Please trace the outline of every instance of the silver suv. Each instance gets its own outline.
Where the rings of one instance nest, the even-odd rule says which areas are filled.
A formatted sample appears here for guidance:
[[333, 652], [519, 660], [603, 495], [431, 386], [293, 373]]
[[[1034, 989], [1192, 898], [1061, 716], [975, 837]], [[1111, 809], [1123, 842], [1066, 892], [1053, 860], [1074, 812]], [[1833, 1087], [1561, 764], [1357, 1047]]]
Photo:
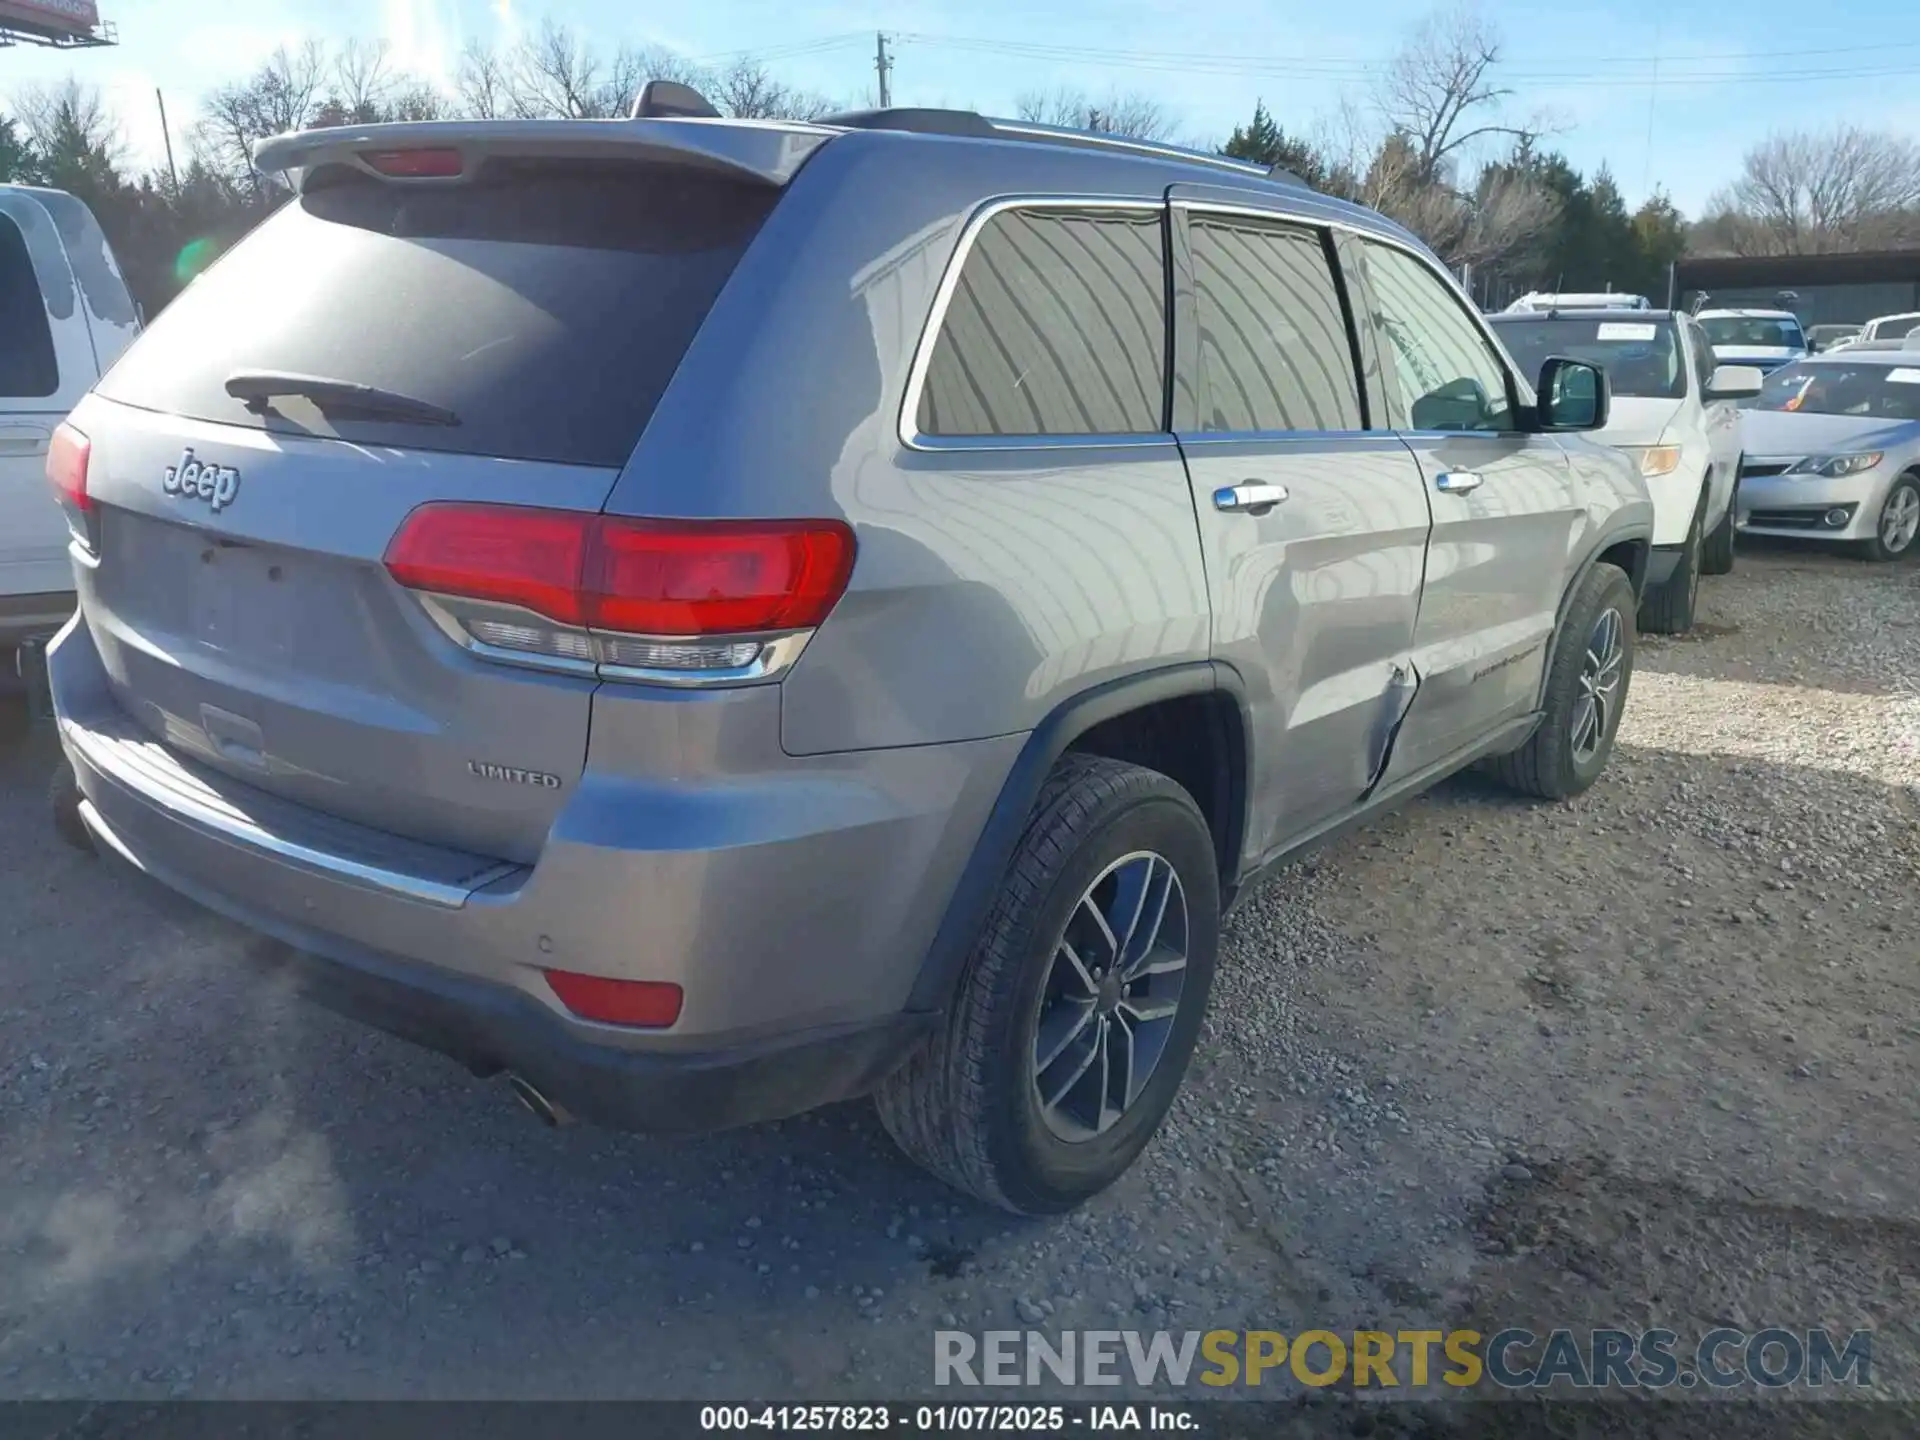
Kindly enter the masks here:
[[806, 125], [655, 116], [620, 122], [442, 122], [306, 133], [265, 142], [258, 164], [297, 177], [298, 195], [181, 296], [70, 417], [49, 467], [71, 528], [81, 610], [50, 651], [50, 678], [71, 773], [55, 782], [61, 830], [271, 938], [323, 1001], [511, 1081], [536, 1114], [649, 1130], [732, 1126], [868, 1093], [909, 1155], [973, 1195], [1023, 1213], [1067, 1209], [1121, 1175], [1166, 1113], [1201, 1029], [1224, 907], [1263, 869], [1479, 760], [1526, 793], [1563, 798], [1590, 786], [1606, 763], [1627, 691], [1654, 514], [1631, 462], [1570, 432], [1605, 424], [1608, 390], [1594, 367], [1554, 358], [1531, 386], [1426, 248], [1379, 216], [1230, 160], [946, 112], [869, 112]]

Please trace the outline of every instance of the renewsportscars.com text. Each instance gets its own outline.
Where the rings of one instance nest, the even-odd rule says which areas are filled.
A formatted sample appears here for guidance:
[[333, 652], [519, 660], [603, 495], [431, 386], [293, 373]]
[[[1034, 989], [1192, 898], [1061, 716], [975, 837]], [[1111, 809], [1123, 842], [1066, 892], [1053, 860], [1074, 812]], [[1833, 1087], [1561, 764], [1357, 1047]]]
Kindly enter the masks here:
[[1655, 1390], [1867, 1386], [1872, 1384], [1871, 1332], [1774, 1327], [1751, 1331], [1714, 1329], [1687, 1343], [1673, 1330], [1557, 1329], [1541, 1334], [1517, 1328], [1487, 1333], [1472, 1330], [1332, 1331], [1059, 1331], [934, 1332], [934, 1381], [939, 1386], [1120, 1386], [1181, 1388], [1193, 1383], [1213, 1387], [1299, 1384], [1315, 1388], [1347, 1383], [1357, 1388], [1485, 1387]]

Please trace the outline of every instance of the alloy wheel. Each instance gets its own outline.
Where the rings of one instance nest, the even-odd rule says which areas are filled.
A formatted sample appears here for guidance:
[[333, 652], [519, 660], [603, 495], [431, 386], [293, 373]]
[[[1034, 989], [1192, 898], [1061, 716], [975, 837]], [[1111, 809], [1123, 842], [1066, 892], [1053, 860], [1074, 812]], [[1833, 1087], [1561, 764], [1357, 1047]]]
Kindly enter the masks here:
[[1578, 682], [1579, 689], [1572, 717], [1572, 754], [1578, 764], [1591, 760], [1609, 734], [1616, 719], [1624, 668], [1624, 622], [1618, 610], [1610, 607], [1602, 611], [1591, 630]]
[[1903, 554], [1920, 532], [1920, 491], [1909, 485], [1900, 485], [1894, 490], [1884, 507], [1880, 520], [1880, 535], [1882, 547], [1890, 554]]
[[1162, 855], [1142, 851], [1117, 859], [1087, 888], [1072, 911], [1055, 948], [1045, 982], [1031, 1055], [1032, 1084], [1043, 1120], [1056, 1138], [1077, 1144], [1109, 1131], [1138, 1099], [1163, 1055], [1181, 1003], [1188, 953], [1188, 913], [1185, 892], [1172, 865]]

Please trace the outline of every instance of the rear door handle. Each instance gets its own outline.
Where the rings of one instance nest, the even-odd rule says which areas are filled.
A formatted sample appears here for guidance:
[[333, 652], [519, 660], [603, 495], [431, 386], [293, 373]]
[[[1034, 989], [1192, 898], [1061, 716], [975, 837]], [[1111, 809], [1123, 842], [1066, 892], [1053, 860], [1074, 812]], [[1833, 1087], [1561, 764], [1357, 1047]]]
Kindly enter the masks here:
[[1479, 488], [1483, 482], [1483, 477], [1479, 473], [1464, 471], [1450, 471], [1438, 474], [1434, 481], [1435, 488], [1443, 493], [1456, 494], [1464, 494]]
[[1213, 504], [1218, 511], [1262, 515], [1289, 498], [1289, 492], [1284, 485], [1252, 481], [1246, 481], [1234, 486], [1216, 489], [1213, 495]]

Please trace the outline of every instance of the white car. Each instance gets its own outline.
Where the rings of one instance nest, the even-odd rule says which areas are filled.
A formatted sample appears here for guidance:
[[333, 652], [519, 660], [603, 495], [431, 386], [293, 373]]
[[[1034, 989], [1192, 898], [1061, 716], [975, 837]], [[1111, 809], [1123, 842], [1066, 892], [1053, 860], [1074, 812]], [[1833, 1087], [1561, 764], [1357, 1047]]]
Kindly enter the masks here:
[[1646, 296], [1614, 292], [1566, 293], [1529, 292], [1508, 305], [1505, 313], [1534, 313], [1565, 310], [1614, 310], [1618, 309], [1644, 311], [1652, 308]]
[[1870, 320], [1864, 325], [1853, 343], [1883, 340], [1900, 339], [1920, 331], [1920, 312], [1904, 312], [1878, 317]]
[[1608, 424], [1591, 437], [1635, 455], [1656, 508], [1654, 548], [1639, 618], [1642, 631], [1682, 634], [1693, 625], [1700, 575], [1730, 572], [1734, 561], [1734, 496], [1740, 468], [1740, 433], [1736, 402], [1759, 394], [1764, 379], [1756, 367], [1717, 364], [1713, 349], [1692, 316], [1670, 311], [1584, 311], [1543, 314], [1511, 313], [1490, 317], [1491, 325], [1525, 373], [1537, 373], [1548, 356], [1564, 356], [1600, 365], [1613, 394]]
[[82, 201], [60, 191], [0, 184], [0, 668], [13, 673], [13, 650], [24, 640], [55, 632], [75, 610], [68, 525], [45, 477], [47, 448], [58, 424], [132, 340], [140, 327], [137, 310], [99, 225]]
[[1755, 367], [1765, 374], [1803, 358], [1810, 350], [1804, 327], [1794, 313], [1785, 309], [1704, 309], [1691, 316], [1702, 329], [1719, 363]]

